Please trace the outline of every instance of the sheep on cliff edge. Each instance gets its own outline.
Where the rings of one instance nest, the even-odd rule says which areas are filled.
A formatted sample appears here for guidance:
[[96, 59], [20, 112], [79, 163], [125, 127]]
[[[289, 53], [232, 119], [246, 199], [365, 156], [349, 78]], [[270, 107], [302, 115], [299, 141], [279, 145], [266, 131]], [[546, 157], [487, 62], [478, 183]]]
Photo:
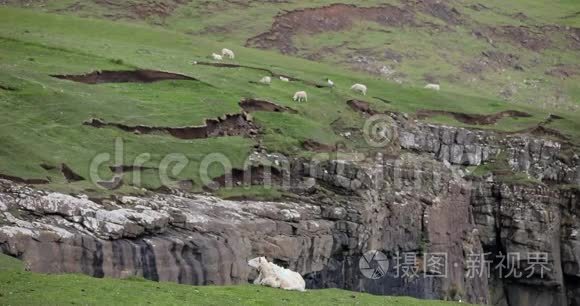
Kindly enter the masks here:
[[273, 263], [267, 261], [266, 257], [258, 257], [248, 261], [248, 265], [258, 270], [259, 276], [254, 280], [254, 284], [256, 284], [289, 290], [305, 291], [305, 281], [299, 273], [281, 267]]

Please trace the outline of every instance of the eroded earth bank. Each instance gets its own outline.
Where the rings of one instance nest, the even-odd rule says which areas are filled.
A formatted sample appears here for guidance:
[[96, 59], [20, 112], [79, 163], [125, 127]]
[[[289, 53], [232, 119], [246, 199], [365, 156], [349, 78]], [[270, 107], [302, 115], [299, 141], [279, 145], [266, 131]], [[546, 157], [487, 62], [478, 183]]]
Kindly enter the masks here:
[[[287, 169], [277, 173], [289, 179], [294, 198], [278, 202], [241, 201], [223, 200], [212, 196], [175, 191], [144, 196], [93, 200], [81, 195], [67, 195], [42, 191], [6, 180], [0, 180], [0, 247], [3, 252], [23, 259], [30, 270], [41, 272], [78, 272], [100, 277], [142, 276], [149, 279], [201, 285], [246, 283], [255, 277], [245, 262], [251, 257], [262, 255], [301, 273], [306, 279], [308, 288], [336, 287], [379, 294], [408, 295], [425, 298], [452, 299], [497, 305], [580, 305], [580, 239], [577, 235], [580, 214], [579, 191], [580, 172], [577, 150], [563, 141], [554, 141], [537, 136], [511, 135], [418, 123], [400, 114], [390, 114], [393, 130], [389, 150], [360, 161], [334, 160], [316, 163], [295, 158]], [[470, 253], [495, 255], [513, 253], [521, 254], [510, 276], [493, 268], [469, 275]], [[375, 280], [364, 277], [359, 267], [359, 259], [368, 250], [379, 250], [388, 256], [389, 266], [385, 276]], [[437, 272], [422, 264], [424, 257], [439, 252], [447, 253], [447, 277], [438, 277]], [[398, 276], [397, 255], [406, 252], [416, 254], [415, 275]], [[530, 270], [529, 255], [538, 253], [547, 254], [546, 271]], [[501, 162], [509, 166], [512, 176], [493, 171], [492, 164]], [[483, 175], [477, 175], [486, 164], [492, 171]]]

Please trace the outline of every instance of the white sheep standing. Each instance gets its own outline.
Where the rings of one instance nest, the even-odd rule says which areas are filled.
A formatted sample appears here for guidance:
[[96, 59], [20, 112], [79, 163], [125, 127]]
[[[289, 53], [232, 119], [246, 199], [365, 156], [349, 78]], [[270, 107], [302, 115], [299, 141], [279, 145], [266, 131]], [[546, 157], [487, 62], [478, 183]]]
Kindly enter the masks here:
[[234, 59], [235, 57], [234, 52], [232, 50], [225, 48], [224, 48], [221, 50], [222, 54], [223, 57], [227, 57], [231, 59]]
[[351, 90], [358, 92], [366, 96], [367, 88], [365, 85], [356, 83], [358, 84], [351, 85]]
[[299, 91], [294, 94], [293, 99], [294, 101], [303, 102], [301, 101], [307, 102], [307, 93], [304, 91]]
[[279, 79], [284, 82], [289, 82], [289, 79], [285, 77], [281, 76], [280, 75]]
[[223, 57], [221, 55], [214, 53], [212, 53], [212, 56], [214, 60], [218, 60], [219, 61], [223, 60]]
[[440, 90], [440, 85], [438, 84], [428, 84], [424, 87], [426, 89], [430, 89], [438, 91]]
[[327, 78], [327, 82], [330, 87], [334, 87], [334, 82], [332, 80], [328, 79]]
[[267, 85], [271, 84], [271, 77], [267, 76], [265, 76], [261, 79], [260, 79], [259, 83], [265, 84], [269, 84]]
[[305, 281], [299, 273], [288, 269], [283, 268], [273, 263], [267, 261], [266, 257], [257, 257], [248, 261], [248, 265], [258, 270], [259, 276], [254, 280], [254, 284], [267, 286], [289, 290], [305, 291]]

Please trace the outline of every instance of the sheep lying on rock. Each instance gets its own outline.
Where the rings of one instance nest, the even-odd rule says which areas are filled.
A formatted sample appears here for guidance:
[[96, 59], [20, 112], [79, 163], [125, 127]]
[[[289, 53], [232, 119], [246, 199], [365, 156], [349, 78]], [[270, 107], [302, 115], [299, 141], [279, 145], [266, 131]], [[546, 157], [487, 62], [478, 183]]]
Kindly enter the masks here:
[[307, 93], [304, 91], [299, 91], [294, 94], [293, 99], [295, 101], [302, 102], [302, 101], [306, 102], [307, 100]]
[[222, 56], [225, 57], [229, 57], [227, 58], [234, 59], [235, 57], [234, 52], [232, 50], [225, 48], [223, 48], [221, 52], [222, 52]]
[[221, 61], [223, 59], [221, 55], [214, 53], [212, 53], [212, 57], [214, 60], [218, 60]]
[[258, 257], [248, 261], [248, 265], [258, 270], [259, 276], [254, 280], [254, 284], [289, 290], [305, 291], [305, 281], [299, 273], [281, 267], [273, 263], [267, 261], [266, 257]]
[[284, 82], [289, 82], [289, 79], [285, 77], [281, 76], [280, 75], [279, 79]]
[[265, 84], [269, 84], [267, 85], [271, 84], [271, 77], [267, 76], [263, 77], [262, 79], [260, 79], [259, 83]]
[[438, 84], [428, 84], [424, 87], [426, 89], [430, 89], [438, 91], [440, 90], [440, 85]]
[[367, 88], [365, 85], [356, 83], [358, 84], [351, 85], [351, 90], [358, 92], [366, 96]]

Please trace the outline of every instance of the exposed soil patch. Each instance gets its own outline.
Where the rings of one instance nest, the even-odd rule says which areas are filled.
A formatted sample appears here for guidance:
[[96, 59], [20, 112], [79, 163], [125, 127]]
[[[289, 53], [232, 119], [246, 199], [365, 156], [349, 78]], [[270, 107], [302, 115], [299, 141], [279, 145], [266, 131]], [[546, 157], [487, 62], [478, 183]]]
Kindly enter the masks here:
[[268, 101], [255, 99], [245, 99], [241, 101], [240, 100], [239, 104], [245, 112], [263, 111], [268, 112], [282, 112], [297, 113], [297, 111], [291, 108], [283, 106], [278, 105], [274, 103]]
[[519, 63], [519, 56], [513, 54], [490, 50], [491, 51], [483, 51], [480, 57], [476, 58], [469, 62], [462, 65], [461, 67], [464, 72], [468, 73], [477, 74], [482, 72], [487, 69], [498, 70], [508, 68], [512, 68], [517, 70], [521, 70], [525, 69]]
[[364, 101], [356, 100], [348, 100], [347, 103], [352, 109], [358, 112], [360, 112], [371, 116], [376, 114], [379, 112], [377, 112], [371, 108], [369, 103]]
[[85, 3], [88, 1], [77, 1], [65, 8], [57, 11], [58, 12], [74, 12], [96, 5], [100, 6], [110, 13], [105, 13], [101, 16], [114, 20], [124, 19], [145, 20], [156, 17], [164, 21], [165, 18], [173, 14], [174, 11], [180, 6], [190, 2], [190, 0], [166, 0], [144, 1], [123, 1], [101, 0], [91, 0], [95, 4]]
[[62, 165], [61, 163], [60, 169], [65, 178], [69, 183], [72, 182], [82, 181], [86, 179], [73, 171], [70, 167], [63, 163]]
[[47, 184], [51, 182], [47, 179], [29, 179], [12, 176], [8, 175], [0, 174], [0, 179], [4, 179], [12, 181], [17, 183], [28, 184]]
[[563, 79], [565, 79], [576, 76], [576, 75], [580, 75], [580, 66], [576, 65], [560, 65], [553, 67], [546, 71], [546, 74], [549, 75]]
[[411, 2], [407, 6], [409, 10], [418, 10], [424, 13], [432, 16], [452, 25], [457, 25], [463, 22], [460, 12], [456, 9], [448, 6], [445, 1], [433, 0], [420, 0], [416, 2]]
[[51, 75], [52, 77], [74, 81], [89, 84], [114, 83], [124, 83], [128, 82], [143, 83], [148, 83], [166, 80], [187, 80], [198, 81], [197, 79], [187, 76], [179, 74], [161, 71], [151, 70], [114, 71], [106, 71], [95, 71], [87, 74], [77, 75]]
[[11, 91], [16, 91], [16, 88], [5, 85], [0, 84], [0, 90]]
[[478, 30], [474, 30], [473, 34], [477, 37], [486, 39], [490, 44], [494, 45], [494, 41], [502, 40], [533, 51], [540, 51], [549, 48], [553, 42], [549, 39], [550, 29], [546, 27], [510, 26], [501, 26], [499, 27], [490, 27]]
[[475, 125], [488, 125], [497, 123], [500, 119], [508, 117], [521, 118], [527, 117], [531, 117], [531, 115], [527, 113], [519, 111], [513, 110], [509, 110], [487, 115], [477, 114], [470, 114], [455, 112], [436, 110], [420, 110], [415, 113], [419, 119], [423, 119], [428, 118], [433, 116], [442, 115], [451, 116], [458, 121], [468, 124]]
[[107, 127], [114, 127], [124, 131], [138, 134], [167, 133], [174, 137], [181, 139], [196, 139], [229, 136], [236, 136], [253, 137], [257, 136], [259, 129], [251, 120], [250, 116], [245, 113], [239, 114], [226, 114], [225, 116], [215, 119], [206, 119], [205, 124], [201, 126], [181, 127], [159, 127], [142, 125], [132, 126], [119, 123], [109, 123], [97, 118], [93, 118], [83, 123], [84, 124], [98, 128]]
[[331, 145], [323, 144], [310, 139], [306, 140], [302, 142], [302, 147], [306, 150], [314, 152], [334, 152], [336, 151], [336, 147]]
[[56, 167], [45, 163], [41, 163], [40, 166], [42, 168], [48, 171], [56, 169]]
[[551, 137], [559, 140], [564, 143], [569, 143], [570, 139], [564, 135], [560, 132], [554, 129], [546, 127], [541, 124], [538, 125], [538, 126], [518, 131], [517, 131], [512, 134], [529, 134], [540, 137]]
[[340, 4], [334, 4], [324, 7], [301, 9], [288, 12], [276, 16], [270, 30], [247, 40], [246, 46], [255, 47], [265, 49], [277, 49], [286, 54], [295, 53], [299, 50], [293, 46], [292, 37], [298, 33], [317, 34], [317, 33], [343, 31], [351, 28], [356, 21], [371, 21], [384, 26], [397, 27], [414, 24], [415, 16], [413, 12], [390, 5], [386, 5], [378, 7], [370, 7], [362, 8], [354, 5]]
[[555, 121], [556, 120], [560, 120], [565, 118], [562, 117], [557, 115], [551, 114], [539, 125], [547, 125]]

